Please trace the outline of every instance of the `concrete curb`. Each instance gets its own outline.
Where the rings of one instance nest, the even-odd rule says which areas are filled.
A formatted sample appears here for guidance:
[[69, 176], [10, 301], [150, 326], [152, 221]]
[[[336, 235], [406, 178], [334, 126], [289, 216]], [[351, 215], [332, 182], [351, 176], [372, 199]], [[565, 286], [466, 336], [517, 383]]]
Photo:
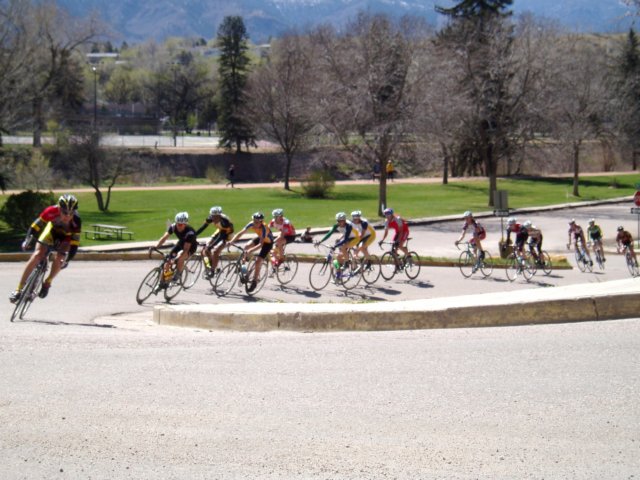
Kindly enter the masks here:
[[593, 284], [585, 284], [539, 290], [526, 290], [508, 293], [494, 293], [423, 300], [360, 304], [228, 304], [175, 306], [169, 305], [155, 306], [152, 320], [158, 324], [216, 330], [255, 331], [367, 331], [481, 327], [592, 321], [638, 317], [640, 313], [640, 282], [637, 278]]

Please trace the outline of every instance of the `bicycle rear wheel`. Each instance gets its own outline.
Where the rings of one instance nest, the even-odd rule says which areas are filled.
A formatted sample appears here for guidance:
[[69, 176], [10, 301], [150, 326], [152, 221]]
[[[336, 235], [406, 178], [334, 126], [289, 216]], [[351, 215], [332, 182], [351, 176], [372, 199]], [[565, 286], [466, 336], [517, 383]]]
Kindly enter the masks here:
[[137, 303], [141, 305], [144, 301], [148, 299], [150, 295], [154, 293], [154, 290], [160, 281], [161, 273], [161, 267], [156, 267], [149, 272], [143, 279], [137, 291], [136, 295], [136, 299]]
[[604, 270], [605, 267], [603, 257], [601, 252], [599, 248], [595, 250], [595, 252], [596, 262], [601, 270]]
[[[263, 287], [266, 282], [268, 276], [268, 272], [269, 262], [264, 258], [261, 263], [257, 280], [256, 279], [255, 266], [257, 258], [253, 257], [247, 266], [248, 276], [248, 280], [245, 285], [245, 290], [248, 295], [252, 296], [258, 293]], [[251, 288], [251, 284], [255, 281], [256, 285], [252, 290]]]
[[361, 261], [361, 265], [362, 277], [365, 282], [369, 285], [373, 284], [377, 281], [381, 274], [380, 262], [379, 258], [375, 255], [370, 255], [368, 260], [364, 258]]
[[215, 277], [213, 288], [215, 292], [218, 296], [225, 296], [232, 290], [238, 277], [238, 268], [236, 263], [228, 263]]
[[537, 269], [534, 261], [532, 256], [528, 256], [524, 258], [522, 266], [522, 272], [523, 276], [528, 283], [536, 273]]
[[480, 270], [482, 274], [485, 278], [490, 276], [493, 271], [493, 260], [491, 254], [485, 250], [484, 253], [484, 257], [480, 263]]
[[515, 281], [518, 275], [519, 271], [519, 267], [518, 262], [515, 256], [511, 255], [507, 260], [507, 265], [505, 271], [507, 277], [510, 282]]
[[587, 263], [583, 256], [579, 250], [576, 250], [574, 256], [575, 254], [575, 257], [576, 263], [581, 272], [585, 272]]
[[549, 255], [546, 251], [542, 251], [541, 255], [540, 256], [541, 267], [545, 275], [550, 275], [552, 271], [552, 263]]
[[183, 284], [185, 276], [185, 272], [184, 269], [177, 278], [173, 278], [168, 282], [164, 291], [164, 297], [167, 302], [169, 302], [178, 295], [183, 288]]
[[297, 272], [298, 268], [298, 261], [296, 256], [292, 254], [286, 254], [284, 260], [280, 263], [276, 269], [276, 276], [280, 284], [285, 285], [291, 282], [295, 276]]
[[194, 286], [196, 282], [200, 276], [203, 268], [202, 255], [199, 253], [195, 253], [189, 257], [185, 263], [184, 270], [184, 281], [183, 288], [187, 290]]
[[464, 251], [460, 254], [458, 262], [458, 266], [464, 278], [468, 278], [472, 276], [474, 272], [474, 269], [476, 261], [473, 255], [468, 251]]
[[634, 259], [629, 250], [626, 250], [625, 254], [625, 258], [628, 269], [632, 277], [638, 276], [640, 272], [638, 268], [635, 264], [635, 263]]
[[312, 265], [309, 275], [309, 282], [312, 289], [316, 291], [320, 291], [326, 287], [330, 280], [332, 275], [332, 270], [326, 258], [316, 259]]
[[359, 283], [362, 277], [360, 269], [360, 262], [351, 259], [345, 263], [345, 265], [340, 269], [341, 273], [340, 282], [342, 286], [345, 290], [351, 290], [356, 287]]
[[419, 255], [415, 251], [410, 251], [404, 259], [404, 270], [405, 274], [409, 279], [413, 280], [419, 275], [421, 268]]
[[381, 262], [381, 273], [382, 277], [386, 280], [391, 280], [395, 276], [397, 268], [396, 262], [394, 257], [390, 252], [386, 252], [382, 255]]

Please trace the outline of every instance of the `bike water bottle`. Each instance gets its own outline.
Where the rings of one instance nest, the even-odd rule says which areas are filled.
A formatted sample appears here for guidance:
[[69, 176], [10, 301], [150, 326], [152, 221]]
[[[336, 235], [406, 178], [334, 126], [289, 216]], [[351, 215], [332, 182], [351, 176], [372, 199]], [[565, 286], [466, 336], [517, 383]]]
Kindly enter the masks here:
[[247, 268], [245, 264], [244, 263], [241, 267], [241, 271], [242, 275], [246, 275], [247, 273]]
[[340, 264], [338, 260], [336, 258], [333, 262], [333, 265], [335, 269], [340, 269]]
[[204, 258], [204, 263], [206, 268], [209, 269], [211, 266], [210, 260], [209, 260], [208, 256], [205, 255]]

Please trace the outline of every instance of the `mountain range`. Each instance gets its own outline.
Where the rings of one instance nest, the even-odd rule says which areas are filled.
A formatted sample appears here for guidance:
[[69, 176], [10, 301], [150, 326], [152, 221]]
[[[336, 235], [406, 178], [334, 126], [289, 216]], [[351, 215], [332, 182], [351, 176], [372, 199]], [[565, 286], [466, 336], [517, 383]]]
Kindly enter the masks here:
[[[242, 16], [252, 42], [262, 43], [293, 28], [302, 29], [311, 26], [328, 23], [341, 28], [360, 11], [389, 13], [394, 16], [409, 14], [422, 17], [434, 25], [442, 25], [445, 19], [435, 13], [435, 5], [449, 7], [457, 2], [450, 0], [107, 0], [57, 0], [75, 16], [86, 16], [95, 11], [112, 30], [113, 40], [134, 43], [150, 39], [161, 40], [171, 36], [214, 39], [218, 27], [225, 16], [234, 15]], [[511, 10], [515, 15], [530, 12], [538, 16], [557, 21], [561, 25], [574, 31], [607, 33], [627, 31], [632, 24], [633, 17], [626, 15], [628, 9], [621, 0], [514, 0]]]

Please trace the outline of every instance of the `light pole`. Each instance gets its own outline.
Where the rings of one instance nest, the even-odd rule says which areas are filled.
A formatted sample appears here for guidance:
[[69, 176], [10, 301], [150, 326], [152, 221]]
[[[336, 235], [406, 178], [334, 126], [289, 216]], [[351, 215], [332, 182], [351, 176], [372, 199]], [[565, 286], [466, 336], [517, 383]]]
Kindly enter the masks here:
[[97, 70], [96, 66], [92, 66], [92, 68], [94, 75], [94, 104], [93, 119], [93, 123], [94, 133], [97, 128]]

